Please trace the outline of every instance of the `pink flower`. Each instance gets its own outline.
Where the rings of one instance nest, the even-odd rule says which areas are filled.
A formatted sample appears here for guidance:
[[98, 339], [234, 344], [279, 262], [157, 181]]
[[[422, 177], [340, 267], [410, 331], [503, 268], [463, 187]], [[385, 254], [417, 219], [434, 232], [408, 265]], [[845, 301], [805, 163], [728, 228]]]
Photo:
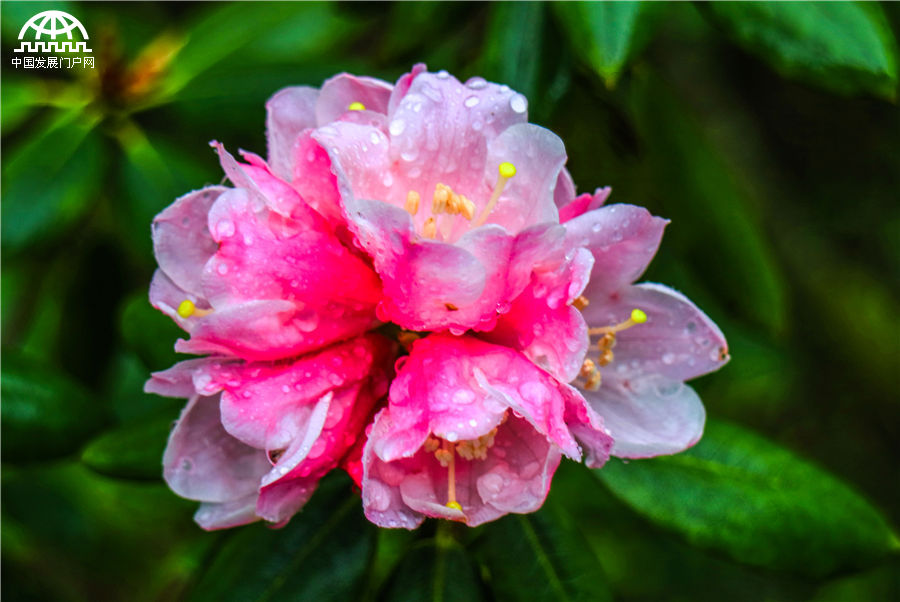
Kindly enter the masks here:
[[261, 519], [278, 524], [286, 522], [311, 496], [319, 479], [339, 464], [358, 440], [371, 415], [375, 402], [385, 394], [387, 386], [387, 366], [394, 353], [392, 344], [379, 335], [368, 335], [295, 359], [273, 362], [250, 362], [227, 358], [204, 358], [184, 361], [164, 372], [154, 374], [145, 390], [168, 396], [191, 398], [171, 434], [164, 458], [164, 476], [171, 489], [183, 497], [203, 502], [194, 519], [205, 529], [225, 528]]
[[562, 454], [580, 461], [583, 447], [588, 451], [588, 466], [599, 467], [606, 461], [613, 440], [603, 431], [599, 418], [573, 388], [558, 381], [513, 350], [466, 335], [433, 334], [414, 342], [409, 355], [397, 361], [397, 376], [391, 385], [389, 406], [376, 416], [363, 457], [362, 496], [367, 517], [380, 526], [414, 528], [427, 516], [461, 520], [473, 527], [511, 512], [532, 512], [541, 507]]
[[[178, 494], [204, 502], [196, 518], [207, 529], [262, 519], [281, 524], [302, 506], [323, 474], [340, 465], [360, 484], [366, 516], [381, 526], [415, 528], [428, 516], [481, 524], [511, 512], [533, 512], [542, 505], [562, 455], [600, 468], [610, 455], [642, 457], [683, 450], [701, 436], [704, 418], [702, 403], [683, 381], [720, 367], [727, 358], [726, 342], [715, 325], [683, 296], [660, 285], [633, 285], [656, 252], [666, 221], [630, 205], [603, 206], [611, 190], [576, 196], [561, 140], [549, 131], [528, 123], [524, 96], [476, 77], [463, 84], [444, 72], [431, 74], [418, 64], [395, 84], [340, 74], [318, 89], [283, 89], [267, 103], [268, 162], [246, 152], [243, 165], [214, 143], [233, 189], [213, 187], [184, 196], [154, 220], [154, 243], [160, 265], [151, 288], [151, 301], [191, 333], [175, 349], [214, 357], [189, 360], [153, 377], [147, 390], [191, 399], [170, 439], [165, 460], [165, 479]], [[366, 332], [386, 321], [408, 354], [397, 358], [397, 344]]]

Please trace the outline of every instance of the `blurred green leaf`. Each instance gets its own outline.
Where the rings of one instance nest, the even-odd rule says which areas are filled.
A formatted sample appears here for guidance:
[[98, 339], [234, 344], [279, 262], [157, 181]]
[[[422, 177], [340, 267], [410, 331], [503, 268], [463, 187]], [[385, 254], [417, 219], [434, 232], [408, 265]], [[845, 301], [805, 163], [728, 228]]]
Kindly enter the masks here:
[[538, 76], [544, 44], [543, 31], [545, 8], [544, 4], [539, 2], [504, 2], [491, 5], [491, 14], [483, 56], [483, 77], [506, 84], [533, 100], [537, 97]]
[[375, 529], [363, 516], [358, 496], [351, 494], [349, 479], [336, 476], [321, 483], [319, 489], [307, 505], [284, 528], [275, 530], [259, 524], [243, 528], [224, 544], [208, 568], [202, 575], [188, 599], [192, 601], [280, 600], [351, 600], [359, 588], [375, 546]]
[[65, 455], [76, 450], [106, 422], [106, 409], [78, 385], [59, 372], [34, 363], [16, 354], [5, 353], [2, 364], [2, 380], [0, 384], [2, 391], [2, 419], [3, 425], [2, 452], [4, 461], [28, 461], [49, 459]]
[[805, 462], [786, 450], [734, 425], [709, 421], [702, 441], [689, 451], [677, 455], [625, 463], [614, 460], [595, 473], [616, 495], [654, 522], [683, 534], [692, 544], [724, 550], [740, 562], [821, 577], [841, 569], [865, 567], [884, 556], [888, 551], [900, 549], [900, 542], [877, 510], [863, 498], [834, 476]]
[[601, 567], [584, 537], [572, 524], [570, 519], [548, 503], [539, 513], [521, 515], [511, 514], [484, 527], [479, 544], [489, 571], [491, 588], [497, 600], [575, 601], [580, 600], [594, 602], [612, 599]]
[[3, 248], [17, 251], [35, 242], [46, 240], [67, 226], [92, 207], [103, 181], [102, 139], [94, 130], [99, 118], [86, 115], [76, 108], [58, 115], [40, 131], [29, 137], [25, 145], [13, 151], [9, 160], [4, 162], [3, 178], [2, 229]]
[[161, 370], [169, 367], [180, 359], [187, 359], [174, 352], [175, 340], [186, 335], [173, 320], [150, 305], [145, 292], [141, 291], [129, 297], [124, 304], [121, 315], [121, 332], [127, 346], [141, 358], [151, 370]]
[[162, 459], [168, 436], [177, 415], [167, 414], [163, 416], [148, 418], [134, 424], [126, 425], [104, 433], [89, 443], [82, 453], [81, 459], [84, 464], [98, 473], [117, 478], [154, 480], [159, 479], [162, 473]]
[[644, 38], [645, 16], [649, 6], [645, 3], [638, 1], [624, 1], [620, 2], [558, 2], [552, 3], [577, 53], [592, 66], [610, 89], [614, 86], [628, 59], [632, 56]]
[[848, 2], [727, 2], [706, 4], [704, 8], [726, 27], [742, 46], [766, 59], [782, 74], [818, 84], [829, 89], [847, 93], [866, 91], [891, 99], [896, 98], [897, 86], [897, 47], [889, 24], [880, 5], [876, 3]]
[[406, 554], [397, 567], [385, 593], [379, 598], [386, 602], [457, 601], [475, 602], [486, 599], [482, 585], [463, 547], [443, 531], [448, 530], [449, 525], [438, 524], [438, 538], [422, 540], [408, 549]]
[[662, 245], [677, 243], [681, 248], [674, 250], [680, 261], [692, 262], [704, 276], [711, 290], [717, 290], [723, 305], [731, 304], [751, 320], [773, 332], [782, 331], [786, 318], [786, 295], [781, 271], [756, 211], [752, 198], [718, 149], [714, 147], [692, 116], [682, 106], [679, 100], [654, 76], [639, 77], [635, 91], [636, 120], [649, 157], [646, 165], [651, 171], [644, 176], [647, 181], [665, 182], [665, 186], [656, 188], [663, 217], [673, 219]]

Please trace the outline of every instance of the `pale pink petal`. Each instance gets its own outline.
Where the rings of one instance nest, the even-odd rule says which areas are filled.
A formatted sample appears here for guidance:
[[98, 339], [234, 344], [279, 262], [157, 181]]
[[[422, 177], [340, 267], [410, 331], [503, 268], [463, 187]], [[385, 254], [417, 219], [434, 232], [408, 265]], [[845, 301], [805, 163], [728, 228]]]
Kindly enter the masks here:
[[228, 434], [222, 426], [217, 398], [195, 396], [188, 403], [170, 435], [163, 459], [163, 475], [170, 488], [181, 497], [208, 502], [228, 502], [256, 493], [260, 485], [260, 479], [271, 468], [264, 452], [244, 444]]
[[294, 145], [300, 133], [306, 129], [316, 127], [315, 107], [319, 94], [318, 90], [310, 87], [299, 86], [282, 89], [270, 98], [266, 104], [267, 116], [266, 125], [268, 160], [273, 172], [281, 178], [290, 181], [293, 175]]
[[190, 320], [182, 317], [177, 312], [179, 305], [185, 300], [189, 300], [194, 303], [196, 308], [209, 309], [209, 305], [206, 299], [185, 291], [176, 285], [160, 268], [154, 272], [149, 291], [149, 300], [152, 306], [170, 317], [184, 330], [190, 332], [192, 325]]
[[618, 333], [611, 368], [624, 376], [659, 374], [669, 379], [683, 381], [717, 370], [728, 361], [728, 345], [721, 331], [713, 321], [683, 295], [672, 289], [658, 284], [647, 283], [628, 287], [605, 298], [590, 296], [591, 303], [582, 313], [590, 326], [606, 326], [618, 323], [628, 318], [632, 310], [636, 308], [646, 312], [647, 321]]
[[222, 503], [203, 503], [195, 513], [194, 520], [200, 527], [208, 531], [223, 529], [244, 525], [260, 520], [255, 512], [257, 495], [255, 493], [242, 498]]
[[319, 127], [337, 120], [348, 111], [348, 107], [355, 102], [361, 102], [366, 110], [386, 114], [393, 85], [373, 77], [361, 77], [343, 73], [331, 78], [324, 83], [321, 89], [315, 109], [316, 117]]
[[589, 248], [594, 253], [595, 263], [586, 295], [590, 300], [597, 295], [615, 292], [639, 278], [655, 255], [668, 220], [653, 216], [644, 208], [631, 205], [615, 204], [588, 212], [565, 223], [568, 237], [572, 244]]
[[573, 178], [567, 169], [564, 166], [560, 171], [554, 191], [554, 202], [560, 210], [573, 201], [576, 197], [576, 189]]
[[696, 443], [701, 437], [705, 421], [705, 411], [701, 401], [693, 389], [681, 382], [656, 375], [625, 379], [612, 375], [604, 377], [602, 387], [597, 391], [581, 391], [593, 408], [603, 419], [603, 423], [615, 441], [611, 455], [628, 458], [643, 458], [680, 452]]
[[423, 63], [416, 63], [409, 72], [401, 76], [395, 84], [389, 102], [388, 111], [389, 115], [394, 113], [398, 104], [408, 92], [415, 78], [419, 75], [427, 71], [427, 66]]
[[152, 229], [154, 252], [160, 267], [175, 285], [195, 295], [200, 295], [202, 291], [200, 277], [203, 267], [216, 250], [216, 244], [207, 228], [207, 215], [214, 202], [227, 188], [216, 186], [195, 191], [181, 197], [154, 218]]
[[311, 133], [311, 137], [327, 151], [336, 174], [342, 202], [350, 218], [354, 219], [352, 201], [359, 199], [385, 201], [399, 207], [405, 202], [407, 189], [395, 196], [392, 192], [394, 184], [393, 168], [389, 154], [388, 139], [384, 132], [375, 127], [344, 121], [340, 121], [320, 128]]
[[183, 398], [195, 397], [196, 391], [193, 381], [194, 374], [209, 364], [212, 360], [208, 358], [199, 358], [179, 362], [173, 366], [163, 371], [154, 372], [144, 386], [144, 392], [168, 397]]
[[508, 162], [516, 166], [516, 175], [508, 180], [498, 203], [487, 218], [488, 223], [498, 223], [512, 233], [516, 233], [530, 226], [546, 222], [559, 222], [558, 210], [554, 201], [554, 193], [559, 175], [567, 158], [564, 145], [560, 138], [547, 129], [531, 124], [524, 123], [511, 126], [489, 142], [484, 174], [485, 181], [494, 183], [498, 178], [498, 168], [501, 163]]

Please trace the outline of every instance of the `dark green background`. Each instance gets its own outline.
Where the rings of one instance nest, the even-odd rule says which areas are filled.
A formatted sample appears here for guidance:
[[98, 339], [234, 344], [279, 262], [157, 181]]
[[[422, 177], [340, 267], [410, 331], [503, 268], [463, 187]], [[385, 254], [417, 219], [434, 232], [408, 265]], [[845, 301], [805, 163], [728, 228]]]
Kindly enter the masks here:
[[[616, 4], [2, 3], [2, 506], [3, 596], [5, 600], [290, 600], [294, 599], [515, 600], [774, 600], [859, 601], [900, 599], [897, 526], [900, 521], [900, 451], [898, 294], [900, 285], [900, 121], [896, 104], [898, 5], [835, 3]], [[161, 452], [180, 403], [140, 393], [149, 371], [171, 365], [177, 328], [147, 306], [146, 291], [153, 268], [149, 220], [179, 194], [223, 179], [208, 140], [265, 154], [264, 101], [283, 85], [319, 84], [341, 70], [394, 80], [418, 60], [463, 79], [475, 75], [508, 84], [529, 96], [531, 120], [554, 130], [566, 141], [570, 169], [582, 191], [611, 184], [613, 201], [639, 204], [673, 221], [647, 277], [682, 290], [714, 318], [729, 339], [733, 360], [724, 370], [695, 382], [711, 417], [704, 440], [687, 454], [647, 461], [613, 462], [598, 473], [564, 462], [543, 511], [470, 530], [430, 521], [416, 533], [379, 531], [365, 521], [348, 479], [334, 475], [288, 528], [273, 532], [259, 525], [208, 535], [190, 522], [194, 504], [171, 495], [159, 478]], [[81, 72], [16, 70], [10, 63], [19, 29], [34, 13], [51, 8], [72, 12], [88, 30], [97, 68]]]

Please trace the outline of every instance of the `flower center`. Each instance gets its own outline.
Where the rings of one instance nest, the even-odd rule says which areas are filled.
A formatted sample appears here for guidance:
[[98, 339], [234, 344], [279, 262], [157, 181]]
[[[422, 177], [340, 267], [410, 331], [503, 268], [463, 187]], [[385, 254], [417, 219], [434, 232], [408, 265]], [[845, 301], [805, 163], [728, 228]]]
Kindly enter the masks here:
[[[439, 232], [443, 241], [448, 240], [455, 220], [455, 216], [460, 215], [475, 227], [482, 225], [496, 205], [508, 180], [516, 174], [516, 168], [512, 163], [504, 162], [499, 165], [499, 176], [491, 197], [477, 219], [472, 221], [475, 216], [476, 206], [470, 199], [453, 191], [451, 187], [441, 183], [437, 183], [432, 197], [431, 214], [424, 222], [422, 234], [423, 238], [436, 239]], [[418, 191], [410, 190], [407, 194], [405, 208], [413, 217], [417, 214], [421, 201], [421, 196]]]
[[615, 345], [617, 333], [647, 321], [647, 316], [645, 312], [635, 307], [627, 320], [611, 326], [589, 328], [588, 331], [590, 336], [600, 335], [597, 344], [599, 354], [596, 361], [586, 357], [583, 363], [579, 376], [584, 379], [586, 390], [597, 391], [601, 384], [601, 374], [599, 368], [610, 364], [615, 359], [612, 349]]
[[[426, 453], [433, 453], [435, 457], [448, 472], [448, 490], [446, 507], [462, 511], [462, 507], [456, 498], [455, 472], [456, 455], [470, 461], [487, 459], [487, 452], [494, 444], [499, 426], [494, 428], [488, 433], [473, 440], [466, 440], [455, 443], [435, 436], [429, 436], [423, 446]], [[504, 414], [501, 425], [506, 421], [506, 415]]]

